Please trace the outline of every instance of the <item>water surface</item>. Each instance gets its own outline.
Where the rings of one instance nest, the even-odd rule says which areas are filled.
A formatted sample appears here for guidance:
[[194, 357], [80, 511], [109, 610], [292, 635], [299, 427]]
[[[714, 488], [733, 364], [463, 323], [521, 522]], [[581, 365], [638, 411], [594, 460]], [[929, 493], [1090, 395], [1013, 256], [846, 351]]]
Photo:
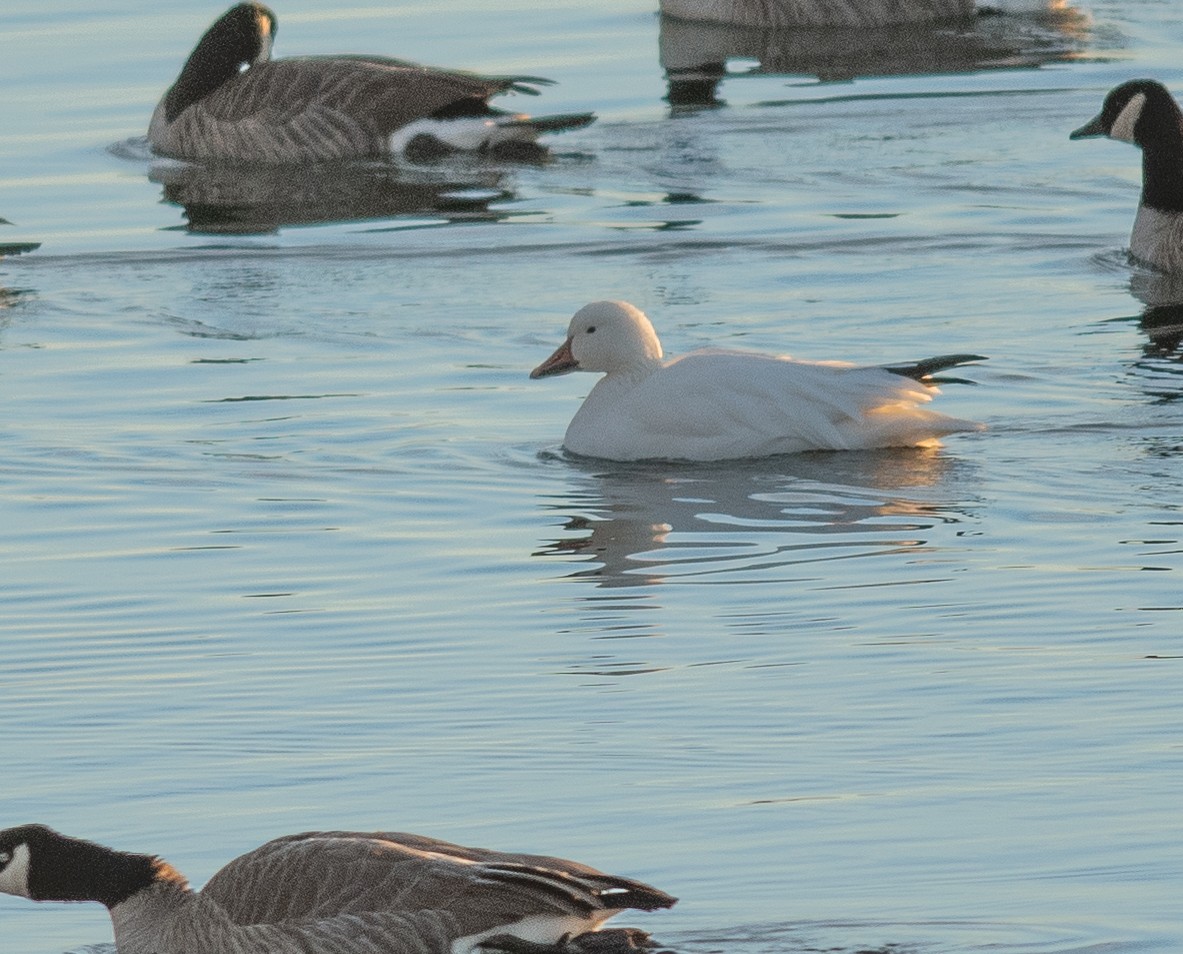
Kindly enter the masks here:
[[[125, 0], [107, 5], [15, 3], [2, 16], [8, 113], [0, 157], [2, 240], [42, 246], [0, 263], [0, 544], [3, 825], [37, 821], [129, 849], [163, 853], [199, 885], [226, 860], [273, 835], [325, 826], [413, 830], [472, 844], [558, 853], [652, 881], [683, 899], [674, 910], [632, 920], [682, 951], [1134, 952], [1183, 948], [1179, 811], [1183, 597], [1183, 378], [1172, 284], [1129, 265], [1124, 250], [1138, 194], [1139, 155], [1127, 145], [1067, 140], [1119, 80], [1151, 74], [1183, 93], [1182, 28], [1170, 4], [1096, 1], [1055, 19], [987, 20], [962, 31], [851, 40], [807, 33], [770, 46], [727, 32], [677, 30], [642, 3], [525, 5], [281, 6], [277, 54], [359, 49], [490, 72], [537, 72], [560, 81], [529, 108], [600, 113], [598, 124], [559, 138], [549, 166], [355, 167], [279, 181], [152, 161], [139, 141], [154, 103], [219, 5], [179, 11]], [[581, 304], [623, 296], [650, 312], [670, 354], [710, 343], [874, 363], [956, 351], [990, 355], [937, 398], [942, 410], [988, 424], [937, 449], [811, 455], [713, 466], [622, 465], [569, 458], [559, 443], [591, 377], [528, 381]], [[21, 954], [111, 949], [103, 910], [1, 899], [7, 945]], [[667, 77], [708, 52], [729, 64], [709, 106], [667, 102]]]

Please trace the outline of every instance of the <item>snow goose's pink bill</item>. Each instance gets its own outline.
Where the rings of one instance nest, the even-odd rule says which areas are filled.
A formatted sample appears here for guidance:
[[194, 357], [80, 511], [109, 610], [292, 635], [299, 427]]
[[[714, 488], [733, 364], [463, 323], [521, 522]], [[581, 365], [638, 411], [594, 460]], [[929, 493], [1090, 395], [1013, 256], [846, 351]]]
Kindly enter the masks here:
[[904, 364], [862, 367], [840, 362], [806, 362], [782, 356], [723, 349], [702, 350], [665, 360], [660, 342], [645, 313], [625, 301], [599, 301], [585, 306], [572, 317], [565, 342], [530, 375], [536, 379], [578, 370], [604, 373], [568, 425], [563, 445], [574, 454], [616, 460], [666, 459], [703, 461], [757, 457], [817, 450], [847, 450], [936, 444], [946, 434], [982, 429], [980, 424], [943, 415], [924, 407], [938, 391], [928, 379], [939, 371], [984, 358], [970, 354], [947, 355]]
[[569, 337], [548, 359], [532, 371], [530, 375], [531, 379], [538, 379], [544, 377], [561, 375], [578, 369], [578, 365], [573, 356], [571, 350], [572, 341]]

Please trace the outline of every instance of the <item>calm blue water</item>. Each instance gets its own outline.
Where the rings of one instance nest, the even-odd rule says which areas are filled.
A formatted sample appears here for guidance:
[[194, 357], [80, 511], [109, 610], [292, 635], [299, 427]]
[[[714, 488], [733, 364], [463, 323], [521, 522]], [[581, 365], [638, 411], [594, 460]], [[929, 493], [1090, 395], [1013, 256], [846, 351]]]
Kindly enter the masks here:
[[[0, 639], [0, 827], [34, 820], [128, 849], [161, 852], [199, 884], [228, 859], [276, 834], [321, 827], [394, 828], [495, 847], [554, 852], [651, 881], [683, 898], [675, 910], [629, 920], [684, 952], [1127, 952], [1183, 950], [1180, 789], [1183, 785], [1183, 366], [1157, 305], [1183, 296], [1128, 264], [1123, 253], [1138, 196], [1139, 154], [1123, 144], [1066, 139], [1121, 79], [1152, 74], [1183, 94], [1183, 21], [1172, 3], [1098, 0], [1052, 20], [985, 21], [963, 35], [857, 38], [802, 34], [773, 48], [750, 36], [676, 31], [639, 0], [606, 5], [463, 2], [392, 7], [283, 2], [277, 54], [357, 49], [484, 71], [541, 73], [559, 80], [530, 109], [599, 112], [596, 126], [558, 138], [551, 166], [342, 170], [330, 179], [221, 178], [150, 160], [139, 141], [154, 103], [220, 5], [16, 1], [0, 15], [6, 107], [0, 159], [2, 242], [41, 241], [40, 250], [0, 262]], [[567, 459], [558, 444], [592, 378], [526, 379], [587, 300], [624, 296], [649, 311], [671, 354], [709, 343], [869, 362], [973, 350], [991, 357], [937, 399], [942, 410], [989, 425], [935, 450], [823, 455], [709, 466], [615, 465]], [[41, 906], [0, 897], [6, 951], [27, 954], [109, 949], [110, 925], [99, 906]], [[717, 108], [670, 108], [664, 73], [708, 49], [732, 58]]]

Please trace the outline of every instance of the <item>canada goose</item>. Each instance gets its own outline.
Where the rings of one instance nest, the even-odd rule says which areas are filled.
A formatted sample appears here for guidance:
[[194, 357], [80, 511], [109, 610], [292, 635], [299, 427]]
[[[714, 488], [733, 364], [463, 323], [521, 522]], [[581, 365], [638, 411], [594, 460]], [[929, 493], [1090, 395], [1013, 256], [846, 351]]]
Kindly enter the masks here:
[[906, 365], [859, 367], [834, 362], [816, 363], [744, 351], [709, 349], [666, 360], [653, 326], [643, 312], [627, 302], [601, 301], [582, 307], [571, 320], [565, 343], [529, 376], [539, 378], [579, 370], [604, 372], [569, 424], [563, 445], [574, 454], [617, 460], [667, 459], [704, 461], [756, 457], [813, 450], [843, 450], [932, 444], [945, 433], [981, 429], [979, 425], [923, 409], [935, 390], [920, 382], [939, 371], [982, 358], [976, 355], [950, 355]]
[[1141, 148], [1143, 159], [1143, 188], [1130, 239], [1130, 251], [1133, 256], [1164, 271], [1183, 272], [1183, 112], [1166, 88], [1158, 81], [1144, 79], [1124, 82], [1106, 95], [1100, 114], [1070, 134], [1071, 139], [1103, 136], [1133, 144]]
[[974, 0], [660, 0], [660, 9], [663, 14], [681, 19], [766, 28], [807, 27], [877, 27], [905, 24], [962, 20], [973, 16], [975, 8]]
[[60, 834], [40, 824], [0, 830], [0, 891], [40, 901], [99, 901], [110, 910], [118, 954], [470, 954], [480, 947], [535, 954], [566, 949], [614, 954], [647, 943], [644, 932], [616, 929], [580, 938], [623, 909], [653, 910], [674, 905], [676, 898], [640, 882], [608, 875], [578, 863], [550, 857], [467, 848], [428, 837], [401, 833], [311, 832], [277, 838], [230, 862], [213, 876], [202, 891], [194, 892], [179, 872], [157, 856], [122, 852]]
[[534, 95], [549, 80], [533, 77], [485, 77], [461, 72], [443, 71], [380, 56], [342, 55], [269, 59], [277, 24], [275, 13], [261, 3], [251, 2], [234, 5], [207, 30], [155, 110], [148, 131], [149, 144], [160, 155], [198, 161], [221, 160], [276, 163], [385, 157], [405, 153], [414, 158], [429, 158], [461, 149], [535, 160], [546, 153], [535, 141], [540, 133], [583, 127], [595, 120], [594, 114], [586, 113], [533, 118], [492, 109], [488, 98], [509, 91]]

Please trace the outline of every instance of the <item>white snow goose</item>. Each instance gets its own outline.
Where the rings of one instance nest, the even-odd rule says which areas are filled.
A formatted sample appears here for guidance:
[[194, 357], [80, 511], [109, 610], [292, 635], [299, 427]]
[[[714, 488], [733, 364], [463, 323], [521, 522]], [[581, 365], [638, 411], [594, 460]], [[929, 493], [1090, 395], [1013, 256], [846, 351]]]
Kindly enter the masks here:
[[972, 354], [947, 355], [905, 364], [859, 367], [840, 362], [810, 362], [746, 351], [709, 349], [666, 360], [653, 327], [643, 311], [624, 301], [598, 301], [581, 308], [571, 320], [565, 342], [529, 376], [539, 378], [580, 370], [603, 373], [569, 424], [563, 441], [566, 449], [578, 455], [624, 461], [651, 459], [705, 461], [758, 457], [808, 451], [930, 445], [949, 433], [981, 429], [981, 425], [940, 414], [925, 407], [937, 390], [925, 381], [937, 372], [983, 358]]

